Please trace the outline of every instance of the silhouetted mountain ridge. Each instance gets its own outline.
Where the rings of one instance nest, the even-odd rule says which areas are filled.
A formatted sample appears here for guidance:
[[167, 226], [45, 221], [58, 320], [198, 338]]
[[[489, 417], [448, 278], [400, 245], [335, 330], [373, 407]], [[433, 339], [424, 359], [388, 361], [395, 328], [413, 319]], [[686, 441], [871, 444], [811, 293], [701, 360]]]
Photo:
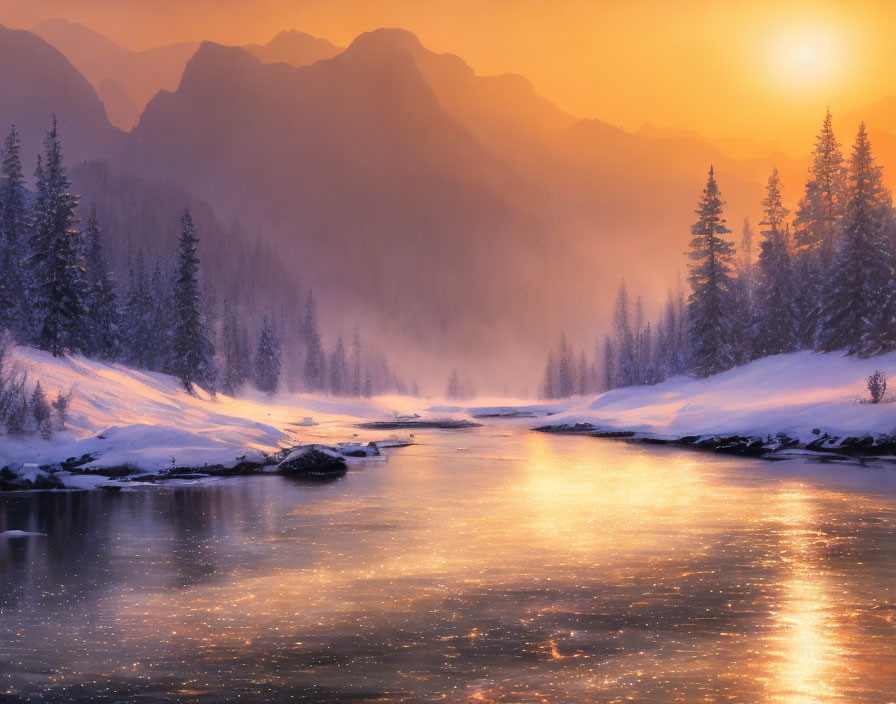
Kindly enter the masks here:
[[66, 158], [74, 161], [106, 155], [117, 146], [123, 135], [109, 124], [102, 104], [95, 90], [59, 51], [43, 40], [30, 32], [10, 29], [0, 26], [0, 66], [4, 67], [0, 75], [0, 124], [6, 126], [15, 123], [22, 139], [26, 173], [30, 173], [52, 115], [57, 114], [63, 135]]

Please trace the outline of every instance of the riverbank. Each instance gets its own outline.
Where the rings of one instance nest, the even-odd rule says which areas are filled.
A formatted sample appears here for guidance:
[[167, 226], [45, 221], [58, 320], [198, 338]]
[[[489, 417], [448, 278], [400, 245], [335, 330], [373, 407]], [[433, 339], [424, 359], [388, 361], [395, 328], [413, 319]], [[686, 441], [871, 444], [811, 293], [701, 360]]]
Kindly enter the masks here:
[[284, 471], [283, 462], [301, 448], [320, 446], [348, 463], [379, 455], [382, 449], [409, 444], [414, 422], [468, 423], [467, 416], [447, 413], [419, 415], [412, 422], [389, 426], [382, 423], [401, 420], [425, 402], [393, 396], [359, 400], [283, 392], [271, 397], [248, 388], [238, 399], [223, 395], [211, 396], [200, 390], [188, 395], [175, 378], [77, 356], [61, 359], [29, 347], [16, 348], [15, 359], [52, 398], [58, 390], [75, 390], [64, 429], [57, 426], [50, 441], [34, 435], [0, 438], [0, 489], [86, 489], [127, 479], [150, 483], [197, 481], [204, 477]]
[[866, 378], [877, 369], [896, 376], [896, 353], [862, 360], [839, 353], [820, 354], [803, 352], [764, 358], [705, 379], [676, 377], [655, 385], [615, 389], [588, 400], [572, 401], [566, 408], [535, 428], [540, 431], [603, 436], [657, 444], [672, 444], [735, 454], [780, 458], [798, 453], [829, 458], [867, 458], [896, 459], [896, 406], [891, 395], [881, 404], [867, 403]]
[[321, 445], [351, 461], [362, 461], [384, 447], [412, 442], [415, 429], [462, 430], [481, 424], [511, 425], [551, 432], [614, 437], [643, 443], [672, 444], [725, 453], [771, 458], [812, 455], [828, 459], [896, 458], [896, 403], [864, 404], [866, 377], [877, 369], [896, 374], [896, 353], [864, 360], [839, 354], [796, 353], [765, 358], [706, 379], [676, 377], [656, 385], [617, 389], [592, 397], [536, 405], [507, 400], [503, 404], [455, 405], [417, 398], [336, 399], [318, 395], [283, 393], [270, 397], [249, 389], [239, 398], [186, 393], [174, 378], [80, 357], [59, 358], [28, 348], [18, 348], [15, 354], [32, 379], [39, 379], [48, 394], [75, 389], [65, 430], [57, 429], [49, 442], [35, 436], [2, 438], [0, 445], [0, 488], [92, 488], [114, 478], [142, 476], [153, 482], [202, 482], [202, 478], [276, 471], [285, 456], [300, 446]]

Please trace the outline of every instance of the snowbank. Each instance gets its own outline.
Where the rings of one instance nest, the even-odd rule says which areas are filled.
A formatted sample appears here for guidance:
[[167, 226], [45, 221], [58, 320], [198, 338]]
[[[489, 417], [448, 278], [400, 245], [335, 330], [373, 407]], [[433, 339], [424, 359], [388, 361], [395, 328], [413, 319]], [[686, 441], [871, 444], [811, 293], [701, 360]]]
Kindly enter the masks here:
[[892, 377], [896, 388], [896, 352], [864, 360], [838, 353], [800, 352], [767, 357], [705, 379], [675, 377], [656, 385], [615, 389], [587, 402], [572, 403], [568, 409], [551, 417], [550, 424], [587, 422], [606, 430], [632, 431], [670, 438], [692, 435], [774, 435], [780, 431], [802, 442], [808, 442], [817, 437], [813, 429], [832, 435], [893, 434], [896, 429], [896, 403], [858, 404], [856, 399], [868, 397], [866, 378], [878, 368]]
[[[409, 400], [390, 397], [359, 401], [300, 394], [280, 394], [272, 398], [253, 390], [238, 398], [222, 396], [212, 398], [200, 391], [195, 397], [186, 393], [174, 377], [131, 369], [119, 364], [108, 364], [80, 356], [62, 359], [28, 347], [16, 348], [15, 356], [27, 369], [32, 383], [39, 379], [50, 398], [59, 390], [75, 389], [66, 432], [58, 432], [49, 443], [36, 437], [16, 438], [0, 435], [0, 467], [25, 463], [48, 464], [88, 454], [97, 458], [85, 468], [130, 466], [138, 470], [155, 471], [174, 465], [196, 467], [213, 464], [231, 468], [247, 455], [278, 451], [281, 447], [308, 442], [329, 442], [351, 439], [353, 425], [361, 421], [391, 418]], [[69, 484], [81, 486], [74, 476]]]

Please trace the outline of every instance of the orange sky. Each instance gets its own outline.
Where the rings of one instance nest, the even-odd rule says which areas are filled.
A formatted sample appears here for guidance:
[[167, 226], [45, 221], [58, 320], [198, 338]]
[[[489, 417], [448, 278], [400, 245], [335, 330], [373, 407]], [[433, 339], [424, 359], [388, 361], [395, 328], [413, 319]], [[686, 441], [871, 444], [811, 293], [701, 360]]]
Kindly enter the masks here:
[[133, 49], [191, 39], [211, 39], [224, 43], [265, 42], [280, 29], [297, 28], [345, 45], [361, 31], [382, 26], [401, 26], [417, 33], [428, 48], [460, 54], [480, 73], [518, 72], [528, 77], [542, 94], [577, 116], [595, 117], [634, 130], [646, 122], [693, 130], [712, 137], [743, 137], [780, 141], [793, 153], [807, 152], [827, 104], [837, 116], [895, 93], [896, 42], [891, 39], [896, 22], [896, 2], [740, 2], [551, 0], [81, 0], [0, 0], [0, 23], [23, 28], [52, 16], [80, 21]]

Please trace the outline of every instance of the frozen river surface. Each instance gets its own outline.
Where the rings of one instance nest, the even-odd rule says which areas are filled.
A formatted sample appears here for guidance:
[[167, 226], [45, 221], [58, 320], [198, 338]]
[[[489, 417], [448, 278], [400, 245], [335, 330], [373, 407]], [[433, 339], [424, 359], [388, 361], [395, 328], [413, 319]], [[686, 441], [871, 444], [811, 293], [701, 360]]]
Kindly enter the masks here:
[[0, 530], [39, 531], [48, 535], [0, 539], [0, 701], [271, 702], [718, 702], [811, 704], [896, 701], [896, 469], [742, 460], [689, 451], [488, 427], [469, 431], [424, 433], [420, 445], [393, 451], [388, 458], [360, 462], [339, 482], [311, 485], [275, 475], [228, 480], [207, 487], [127, 492], [32, 493], [0, 496]]

